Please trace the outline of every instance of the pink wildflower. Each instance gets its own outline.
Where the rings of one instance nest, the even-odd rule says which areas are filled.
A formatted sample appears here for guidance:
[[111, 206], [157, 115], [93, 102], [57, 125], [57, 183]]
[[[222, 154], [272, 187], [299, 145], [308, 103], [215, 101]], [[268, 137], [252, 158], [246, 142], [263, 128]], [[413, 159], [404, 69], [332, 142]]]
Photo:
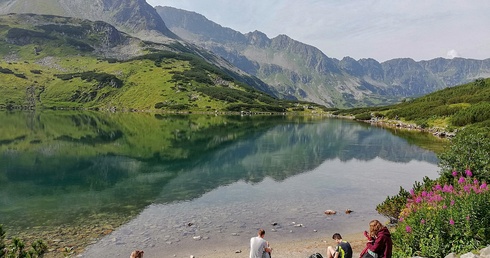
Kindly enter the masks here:
[[441, 208], [446, 209], [447, 207], [447, 205], [443, 205], [443, 207]]
[[479, 184], [479, 181], [476, 179], [475, 178], [473, 182], [475, 185]]
[[450, 225], [454, 225], [455, 223], [453, 219], [450, 219], [449, 222]]
[[454, 200], [451, 200], [450, 205], [453, 206], [454, 206], [455, 202]]
[[479, 189], [478, 185], [474, 185], [472, 188], [475, 193], [480, 193], [483, 192]]
[[423, 218], [421, 221], [421, 224], [425, 224], [425, 220]]
[[403, 216], [402, 218], [401, 216], [399, 219], [400, 222], [403, 222], [404, 220]]
[[412, 230], [411, 227], [407, 225], [406, 227], [406, 231], [407, 233], [411, 233]]
[[464, 177], [460, 177], [458, 181], [459, 184], [461, 184], [465, 182], [465, 178]]
[[481, 186], [480, 185], [480, 189], [484, 190], [488, 190], [488, 184], [487, 186], [486, 182], [483, 182]]
[[455, 178], [458, 174], [458, 173], [455, 169], [452, 173], [452, 174]]
[[414, 189], [412, 189], [411, 188], [410, 193], [413, 197], [415, 194], [415, 193]]
[[438, 195], [435, 195], [433, 198], [433, 199], [435, 202], [439, 202], [443, 200], [442, 196]]
[[427, 197], [428, 193], [425, 191], [422, 192], [422, 197]]
[[467, 170], [466, 168], [465, 173], [467, 177], [471, 177], [473, 175], [471, 171], [468, 169]]
[[443, 192], [449, 193], [453, 191], [453, 186], [451, 185], [444, 185], [443, 190]]
[[435, 191], [439, 191], [443, 189], [441, 186], [442, 185], [437, 184], [434, 188]]

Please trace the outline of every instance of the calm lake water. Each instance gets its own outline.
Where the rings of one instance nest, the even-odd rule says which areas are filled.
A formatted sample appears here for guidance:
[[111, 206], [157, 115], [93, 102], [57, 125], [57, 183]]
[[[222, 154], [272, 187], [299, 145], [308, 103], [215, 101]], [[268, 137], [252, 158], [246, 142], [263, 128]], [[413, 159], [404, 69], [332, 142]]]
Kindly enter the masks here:
[[[428, 144], [429, 136], [399, 133], [347, 120], [306, 117], [265, 116], [255, 117], [196, 115], [180, 116], [174, 115], [119, 113], [114, 114], [60, 111], [47, 111], [40, 113], [0, 113], [0, 220], [9, 234], [29, 238], [42, 238], [57, 249], [66, 247], [66, 252], [80, 252], [89, 245], [82, 257], [113, 257], [126, 256], [134, 249], [145, 249], [145, 257], [188, 257], [194, 250], [212, 245], [227, 244], [247, 249], [249, 239], [261, 226], [267, 230], [269, 242], [305, 238], [316, 234], [329, 236], [336, 232], [351, 233], [363, 231], [371, 218], [387, 221], [374, 210], [388, 195], [397, 195], [400, 186], [410, 188], [415, 181], [421, 181], [424, 176], [437, 177], [437, 157], [433, 152], [418, 147], [421, 143]], [[328, 208], [339, 212], [333, 216], [326, 216], [323, 212]], [[355, 211], [347, 216], [344, 212], [347, 208]]]

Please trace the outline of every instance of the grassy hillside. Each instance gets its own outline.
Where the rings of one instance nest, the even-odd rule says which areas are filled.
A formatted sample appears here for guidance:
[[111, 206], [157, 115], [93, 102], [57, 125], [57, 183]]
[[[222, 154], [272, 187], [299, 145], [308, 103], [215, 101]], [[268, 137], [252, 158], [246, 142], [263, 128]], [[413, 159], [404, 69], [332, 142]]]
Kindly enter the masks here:
[[393, 120], [400, 120], [404, 122], [416, 124], [422, 128], [431, 127], [438, 127], [450, 131], [463, 127], [486, 128], [490, 127], [490, 79], [478, 79], [471, 83], [441, 90], [416, 99], [410, 100], [394, 105], [379, 107], [361, 108], [335, 111], [335, 114], [344, 115], [354, 115], [356, 119], [367, 120], [375, 117]]
[[[278, 100], [243, 83], [253, 79], [216, 66], [204, 61], [203, 54], [179, 44], [166, 45], [141, 41], [119, 32], [106, 23], [53, 16], [28, 15], [0, 15], [0, 37], [5, 38], [0, 44], [0, 93], [0, 109], [23, 109], [56, 108], [126, 110], [153, 110], [203, 112], [217, 111], [255, 111], [272, 112], [297, 111], [318, 109], [317, 105]], [[213, 57], [205, 56], [208, 60]]]

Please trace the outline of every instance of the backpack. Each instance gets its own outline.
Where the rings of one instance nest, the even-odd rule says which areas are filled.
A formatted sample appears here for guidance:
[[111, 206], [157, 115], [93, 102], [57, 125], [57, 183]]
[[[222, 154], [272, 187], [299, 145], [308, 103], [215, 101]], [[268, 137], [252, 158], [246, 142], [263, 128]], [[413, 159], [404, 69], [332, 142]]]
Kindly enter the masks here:
[[323, 258], [323, 257], [320, 253], [316, 253], [311, 255], [307, 258]]

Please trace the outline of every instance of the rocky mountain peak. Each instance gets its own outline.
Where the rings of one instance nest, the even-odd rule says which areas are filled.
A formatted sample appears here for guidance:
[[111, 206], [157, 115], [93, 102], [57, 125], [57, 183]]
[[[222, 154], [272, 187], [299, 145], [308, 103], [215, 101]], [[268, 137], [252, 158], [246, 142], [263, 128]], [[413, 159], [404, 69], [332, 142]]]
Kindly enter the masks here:
[[4, 0], [0, 2], [0, 14], [17, 13], [29, 13], [55, 15], [80, 18], [95, 21], [104, 21], [113, 25], [120, 30], [131, 34], [159, 36], [165, 38], [176, 39], [178, 37], [168, 29], [160, 16], [153, 7], [144, 0], [45, 0], [41, 1], [23, 0]]
[[259, 47], [266, 47], [270, 44], [270, 40], [265, 33], [255, 30], [244, 35], [247, 37], [249, 44], [258, 46]]
[[183, 33], [198, 31], [202, 32], [197, 39], [187, 39], [193, 41], [216, 41], [224, 44], [231, 43], [235, 44], [237, 43], [245, 44], [247, 41], [246, 37], [240, 33], [229, 28], [224, 27], [207, 19], [205, 16], [194, 12], [188, 12], [177, 8], [157, 6], [155, 8], [157, 12], [161, 17], [165, 17], [165, 24], [171, 29], [175, 29], [180, 31]]
[[347, 56], [343, 58], [339, 63], [340, 68], [344, 70], [349, 74], [357, 76], [361, 76], [364, 74], [364, 70], [361, 64], [354, 59], [348, 56]]

